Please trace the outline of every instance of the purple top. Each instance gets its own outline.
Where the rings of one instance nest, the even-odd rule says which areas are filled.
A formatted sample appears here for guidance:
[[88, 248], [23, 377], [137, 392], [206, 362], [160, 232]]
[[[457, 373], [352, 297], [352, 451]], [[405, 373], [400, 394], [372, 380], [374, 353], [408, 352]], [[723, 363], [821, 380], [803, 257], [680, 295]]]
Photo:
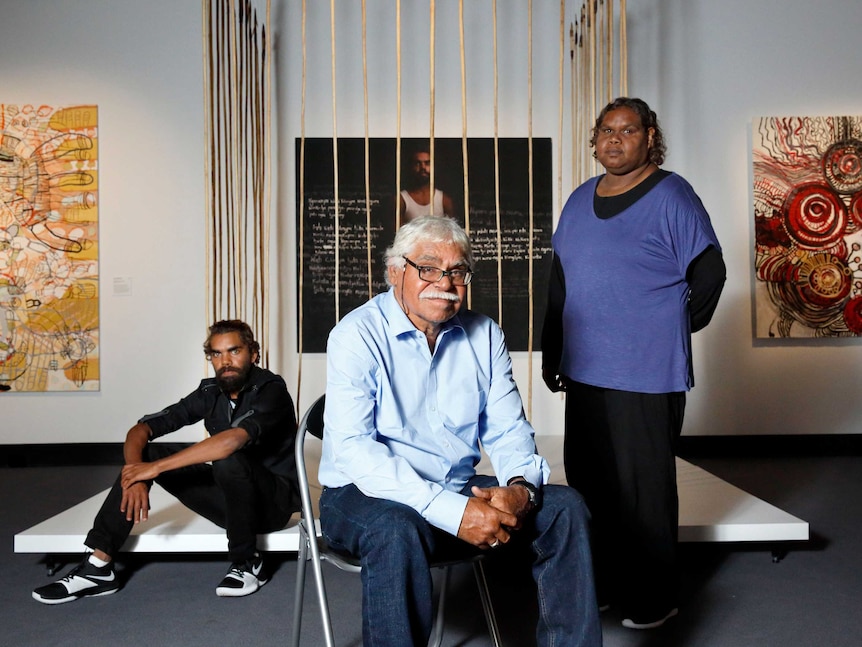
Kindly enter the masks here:
[[681, 176], [671, 173], [631, 206], [609, 219], [598, 218], [592, 205], [599, 177], [592, 178], [575, 190], [566, 203], [552, 241], [565, 275], [564, 337], [560, 373], [573, 380], [600, 387], [644, 393], [661, 393], [690, 390], [693, 384], [686, 270], [693, 259], [711, 245], [721, 249], [706, 211], [690, 185]]

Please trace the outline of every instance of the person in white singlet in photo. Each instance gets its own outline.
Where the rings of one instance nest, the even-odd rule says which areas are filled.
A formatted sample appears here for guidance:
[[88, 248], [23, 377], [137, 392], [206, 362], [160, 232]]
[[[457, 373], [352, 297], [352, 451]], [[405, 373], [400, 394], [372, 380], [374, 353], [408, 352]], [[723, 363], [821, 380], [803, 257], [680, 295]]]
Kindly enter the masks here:
[[399, 211], [402, 224], [411, 221], [421, 216], [430, 215], [456, 217], [453, 200], [447, 193], [435, 187], [432, 201], [430, 184], [431, 164], [431, 157], [427, 147], [422, 147], [415, 150], [411, 155], [407, 165], [410, 172], [406, 180], [406, 187], [400, 191], [398, 198]]

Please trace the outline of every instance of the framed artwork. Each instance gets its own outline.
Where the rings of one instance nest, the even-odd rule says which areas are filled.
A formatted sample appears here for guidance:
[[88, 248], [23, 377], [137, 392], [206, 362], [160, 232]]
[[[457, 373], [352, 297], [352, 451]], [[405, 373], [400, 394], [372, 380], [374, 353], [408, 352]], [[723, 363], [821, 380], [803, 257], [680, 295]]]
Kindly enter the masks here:
[[97, 108], [92, 105], [64, 107], [0, 104], [0, 389], [24, 392], [68, 391], [91, 391], [99, 389], [98, 198], [98, 145]]
[[[545, 308], [547, 279], [552, 255], [552, 200], [551, 139], [535, 138], [530, 146], [527, 138], [502, 138], [496, 155], [493, 138], [468, 138], [468, 171], [465, 175], [461, 138], [435, 138], [433, 150], [434, 185], [442, 211], [468, 227], [476, 263], [468, 295], [468, 306], [497, 320], [504, 330], [510, 351], [528, 351], [530, 326], [536, 331], [534, 346], [538, 348], [538, 333]], [[338, 231], [336, 236], [333, 142], [331, 138], [305, 139], [303, 174], [297, 174], [298, 272], [302, 282], [300, 291], [302, 319], [298, 328], [302, 352], [324, 353], [328, 333], [341, 317], [373, 296], [387, 290], [382, 254], [393, 240], [398, 224], [412, 218], [404, 197], [415, 184], [411, 163], [420, 150], [428, 150], [428, 139], [401, 139], [400, 188], [396, 181], [396, 138], [376, 138], [369, 140], [368, 187], [365, 170], [365, 141], [361, 138], [338, 138]], [[497, 224], [496, 190], [498, 172], [500, 190], [500, 228]], [[301, 141], [296, 141], [296, 160], [300, 169]], [[529, 252], [532, 231], [532, 260]]]
[[756, 338], [817, 338], [862, 336], [862, 166], [862, 116], [823, 117], [763, 117], [753, 123], [753, 188], [755, 231], [755, 266]]

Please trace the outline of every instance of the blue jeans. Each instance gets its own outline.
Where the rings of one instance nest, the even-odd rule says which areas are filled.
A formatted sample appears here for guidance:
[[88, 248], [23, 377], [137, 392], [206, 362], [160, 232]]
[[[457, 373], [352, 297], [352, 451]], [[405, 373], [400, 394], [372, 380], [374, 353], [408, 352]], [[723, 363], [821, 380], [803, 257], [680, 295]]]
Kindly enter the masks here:
[[[363, 596], [363, 643], [365, 647], [388, 647], [410, 645], [427, 645], [432, 627], [432, 581], [429, 563], [469, 556], [479, 549], [430, 525], [412, 508], [390, 500], [367, 497], [353, 484], [338, 488], [324, 488], [320, 501], [322, 534], [333, 548], [346, 551], [360, 558]], [[599, 647], [602, 643], [601, 628], [595, 596], [588, 530], [588, 512], [579, 494], [569, 487], [549, 485], [543, 488], [543, 505], [526, 519], [521, 530], [513, 533], [513, 539], [503, 550], [523, 551], [531, 560], [532, 574], [537, 586], [539, 618], [537, 629], [537, 645], [551, 647]], [[474, 476], [461, 492], [469, 497], [471, 486], [490, 487], [498, 485], [495, 477]]]

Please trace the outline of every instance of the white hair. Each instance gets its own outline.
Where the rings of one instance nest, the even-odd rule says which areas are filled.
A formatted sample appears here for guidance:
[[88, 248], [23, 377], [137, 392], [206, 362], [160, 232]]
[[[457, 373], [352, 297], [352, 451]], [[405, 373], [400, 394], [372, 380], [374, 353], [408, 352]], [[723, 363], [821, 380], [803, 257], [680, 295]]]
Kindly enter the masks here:
[[444, 216], [436, 216], [430, 215], [418, 218], [405, 224], [399, 229], [391, 246], [387, 248], [384, 254], [386, 269], [386, 281], [390, 286], [388, 267], [404, 268], [406, 264], [404, 257], [410, 255], [419, 243], [454, 243], [459, 247], [468, 268], [472, 269], [474, 262], [470, 240], [464, 229], [454, 219]]

